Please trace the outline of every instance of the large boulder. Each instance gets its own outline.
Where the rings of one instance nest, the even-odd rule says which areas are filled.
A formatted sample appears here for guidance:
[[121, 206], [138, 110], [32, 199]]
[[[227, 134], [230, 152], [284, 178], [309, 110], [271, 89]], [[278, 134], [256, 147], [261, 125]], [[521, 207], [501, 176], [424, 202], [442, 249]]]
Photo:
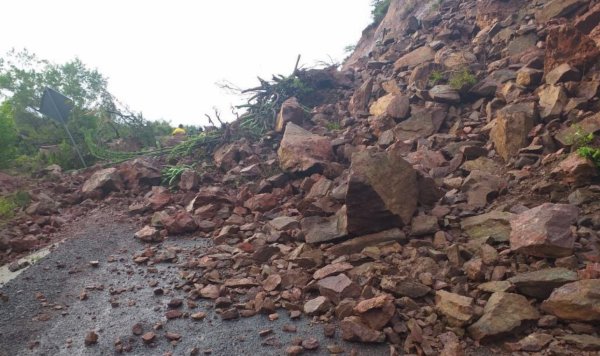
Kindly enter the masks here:
[[555, 18], [568, 16], [577, 10], [584, 5], [589, 2], [585, 0], [553, 0], [544, 4], [544, 5], [535, 15], [536, 21], [543, 24], [550, 20]]
[[562, 319], [584, 321], [600, 321], [600, 279], [588, 279], [566, 284], [554, 291], [547, 300], [542, 303], [542, 310], [546, 312], [554, 315]]
[[521, 213], [514, 218], [511, 222], [512, 231], [510, 237], [510, 244], [513, 251], [529, 255], [541, 257], [562, 257], [572, 255], [575, 239], [571, 230], [571, 225], [577, 221], [578, 215], [578, 209], [575, 205], [546, 203]]
[[397, 71], [403, 68], [408, 67], [413, 67], [420, 64], [433, 60], [435, 55], [435, 51], [430, 46], [425, 45], [414, 50], [406, 54], [398, 59], [394, 64], [394, 69]]
[[373, 78], [369, 78], [356, 90], [349, 103], [349, 110], [353, 115], [357, 116], [357, 114], [362, 112], [366, 112], [371, 96], [374, 82]]
[[545, 299], [550, 295], [554, 289], [568, 283], [573, 282], [578, 280], [577, 273], [565, 268], [547, 268], [541, 270], [519, 274], [509, 279], [509, 280], [518, 290], [522, 294], [536, 298]]
[[144, 187], [149, 187], [159, 185], [161, 181], [161, 173], [160, 169], [148, 160], [141, 158], [137, 158], [136, 160], [125, 162], [118, 167], [119, 174], [122, 178], [126, 188], [135, 192]]
[[540, 117], [545, 120], [548, 121], [555, 118], [560, 117], [561, 114], [568, 101], [568, 97], [566, 91], [562, 86], [552, 85], [548, 85], [538, 92], [539, 99], [540, 113]]
[[528, 134], [535, 124], [537, 117], [537, 113], [535, 103], [530, 102], [525, 103], [511, 104], [498, 111], [497, 114], [496, 123], [491, 132], [491, 137], [499, 155], [506, 161], [517, 154], [520, 149], [528, 145]]
[[81, 190], [86, 197], [101, 197], [112, 191], [123, 189], [123, 182], [116, 168], [112, 167], [97, 171], [87, 180], [84, 183]]
[[333, 153], [330, 139], [329, 138], [313, 134], [291, 122], [287, 124], [284, 135], [278, 150], [278, 155], [281, 168], [285, 171], [294, 173], [305, 172], [313, 170], [322, 170], [327, 163], [333, 158]]
[[402, 158], [400, 153], [394, 150], [387, 152], [374, 153], [366, 150], [353, 154], [346, 198], [347, 214], [347, 232], [352, 235], [359, 235], [388, 229], [409, 224], [416, 209], [418, 201], [419, 193], [416, 170]]

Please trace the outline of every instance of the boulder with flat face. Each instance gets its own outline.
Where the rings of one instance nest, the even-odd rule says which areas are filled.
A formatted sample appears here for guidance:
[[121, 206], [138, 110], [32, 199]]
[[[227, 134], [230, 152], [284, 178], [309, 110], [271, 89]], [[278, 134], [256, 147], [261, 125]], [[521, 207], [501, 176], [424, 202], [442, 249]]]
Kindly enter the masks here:
[[524, 296], [512, 293], [496, 292], [491, 295], [484, 308], [484, 312], [482, 317], [468, 328], [468, 332], [472, 338], [479, 341], [483, 339], [501, 335], [517, 328], [525, 321], [536, 320], [540, 317], [539, 313], [536, 308], [530, 305], [528, 301]]
[[542, 310], [545, 312], [566, 320], [591, 321], [600, 321], [600, 279], [588, 279], [566, 284], [554, 290], [548, 299], [542, 303]]
[[554, 289], [571, 282], [577, 281], [578, 277], [576, 272], [565, 268], [548, 268], [531, 272], [521, 273], [509, 279], [509, 282], [516, 286], [517, 290], [522, 294], [533, 297], [543, 299], [547, 298], [552, 292]]
[[413, 67], [420, 64], [433, 60], [435, 55], [435, 51], [429, 46], [425, 45], [414, 50], [406, 54], [398, 59], [394, 64], [394, 69], [397, 71], [403, 68], [408, 67]]
[[512, 231], [510, 237], [510, 244], [513, 251], [529, 255], [541, 257], [562, 257], [572, 255], [575, 239], [571, 230], [571, 225], [577, 221], [578, 215], [578, 209], [575, 205], [546, 203], [526, 211], [516, 216], [511, 222]]
[[506, 161], [515, 156], [520, 149], [528, 145], [528, 134], [533, 127], [537, 119], [537, 113], [535, 103], [531, 102], [521, 103], [508, 105], [497, 112], [496, 123], [492, 130], [490, 135], [497, 151], [502, 158]]
[[326, 137], [313, 134], [291, 122], [286, 125], [285, 132], [278, 150], [278, 155], [281, 168], [285, 171], [293, 173], [304, 172], [314, 169], [322, 169], [333, 157], [333, 153], [330, 139]]
[[346, 199], [347, 233], [354, 235], [359, 235], [388, 229], [409, 224], [416, 209], [418, 201], [419, 193], [416, 170], [402, 158], [400, 153], [396, 151], [374, 153], [367, 151], [361, 151], [353, 154]]
[[284, 101], [282, 105], [276, 121], [275, 130], [277, 132], [282, 132], [289, 121], [297, 125], [301, 125], [303, 123], [305, 116], [305, 112], [295, 96]]
[[102, 196], [112, 191], [119, 190], [123, 187], [123, 182], [116, 168], [112, 167], [96, 171], [83, 185], [82, 192], [86, 197], [97, 196]]

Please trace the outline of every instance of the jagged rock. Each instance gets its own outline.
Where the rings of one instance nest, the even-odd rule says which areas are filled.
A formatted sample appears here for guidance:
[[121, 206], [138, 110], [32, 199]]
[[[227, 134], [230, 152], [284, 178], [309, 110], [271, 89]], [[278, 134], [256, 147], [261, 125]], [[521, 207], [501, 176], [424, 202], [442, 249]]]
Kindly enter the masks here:
[[600, 24], [600, 4], [597, 3], [589, 9], [586, 13], [578, 17], [575, 21], [574, 26], [580, 31], [585, 34], [589, 34], [596, 27]]
[[275, 129], [276, 132], [282, 132], [289, 121], [297, 125], [301, 125], [303, 123], [305, 116], [305, 112], [301, 105], [295, 97], [291, 97], [283, 102], [280, 110], [276, 120]]
[[509, 240], [510, 233], [511, 231], [510, 222], [515, 216], [514, 214], [495, 210], [491, 212], [470, 217], [465, 218], [461, 220], [461, 228], [473, 239], [489, 238], [496, 242], [505, 242]]
[[579, 81], [581, 77], [581, 72], [577, 69], [572, 67], [567, 63], [563, 63], [555, 68], [547, 74], [545, 79], [546, 83], [552, 85], [563, 82], [574, 81]]
[[145, 227], [135, 233], [135, 238], [137, 238], [145, 242], [161, 242], [162, 238], [159, 231], [156, 229], [150, 226], [145, 226]]
[[476, 208], [482, 208], [498, 196], [499, 192], [504, 188], [506, 183], [498, 176], [494, 174], [491, 174], [476, 170], [474, 169], [464, 181], [461, 187], [461, 190], [466, 193], [469, 206]]
[[560, 129], [556, 134], [555, 137], [562, 145], [566, 146], [570, 146], [574, 144], [578, 136], [584, 136], [595, 132], [600, 130], [600, 114], [596, 114], [585, 118], [577, 123], [565, 128]]
[[299, 227], [299, 223], [297, 218], [288, 216], [281, 216], [269, 221], [269, 225], [275, 229], [281, 231], [298, 228]]
[[411, 225], [411, 235], [416, 236], [431, 235], [438, 231], [439, 227], [437, 217], [433, 216], [425, 215], [420, 215], [413, 218]]
[[255, 195], [248, 199], [243, 203], [244, 207], [249, 209], [253, 211], [268, 211], [274, 208], [278, 205], [278, 196], [274, 194], [268, 193], [259, 194]]
[[171, 194], [167, 188], [160, 186], [154, 186], [151, 191], [151, 195], [148, 200], [149, 205], [152, 210], [157, 211], [166, 207], [170, 203], [172, 198]]
[[181, 190], [186, 191], [191, 191], [197, 189], [200, 183], [200, 178], [198, 174], [193, 170], [186, 170], [181, 174], [180, 179], [180, 181], [178, 185]]
[[449, 292], [442, 290], [436, 291], [436, 310], [445, 316], [449, 325], [461, 327], [469, 323], [473, 318], [475, 314], [474, 311], [474, 302], [473, 298], [468, 297]]
[[461, 99], [458, 91], [449, 85], [437, 85], [429, 90], [429, 95], [433, 101], [443, 103], [459, 103]]
[[347, 341], [355, 341], [368, 343], [372, 343], [383, 342], [385, 339], [385, 333], [372, 329], [367, 325], [357, 316], [350, 316], [343, 319], [340, 324], [340, 327], [342, 331], [342, 338]]
[[316, 315], [325, 313], [329, 309], [331, 305], [327, 298], [323, 296], [319, 296], [315, 298], [310, 300], [305, 303], [303, 308], [304, 312], [308, 315]]
[[399, 141], [414, 140], [423, 137], [427, 137], [438, 131], [440, 126], [447, 114], [441, 110], [414, 110], [412, 113], [410, 118], [398, 124], [393, 130], [395, 138]]
[[541, 333], [534, 333], [529, 335], [515, 343], [511, 343], [507, 345], [512, 352], [517, 351], [536, 352], [542, 350], [546, 346], [553, 340], [553, 336], [549, 334]]
[[513, 251], [529, 255], [541, 257], [561, 257], [570, 255], [573, 251], [574, 241], [574, 237], [571, 230], [571, 225], [578, 219], [578, 208], [572, 205], [546, 203], [526, 211], [516, 216], [511, 222], [512, 231], [510, 237], [510, 244]]
[[[595, 42], [589, 37], [583, 34], [573, 27], [568, 25], [563, 25], [550, 29], [546, 38], [546, 50], [544, 64], [544, 72], [548, 73], [562, 63], [569, 63], [572, 67], [581, 68], [596, 61], [600, 52]], [[561, 3], [563, 0], [555, 0], [554, 3]]]
[[505, 107], [497, 112], [496, 123], [492, 129], [490, 136], [493, 141], [497, 151], [506, 162], [512, 157], [517, 154], [520, 149], [528, 145], [528, 134], [533, 127], [537, 119], [537, 113], [535, 103], [531, 102], [512, 104]]
[[168, 216], [162, 219], [163, 225], [170, 234], [181, 234], [195, 231], [198, 229], [198, 225], [190, 214], [184, 210], [180, 210], [173, 216]]
[[526, 33], [528, 34], [519, 35], [515, 36], [507, 45], [507, 52], [509, 56], [519, 55], [530, 50], [535, 47], [538, 40], [537, 33]]
[[388, 94], [380, 98], [375, 102], [372, 104], [369, 110], [370, 114], [374, 116], [379, 116], [384, 115], [387, 111], [387, 109], [394, 97], [394, 95], [392, 94]]
[[587, 3], [585, 0], [553, 0], [543, 5], [542, 9], [538, 11], [535, 15], [536, 20], [540, 23], [544, 23], [554, 18], [563, 17], [569, 15]]
[[313, 275], [313, 279], [317, 280], [333, 275], [339, 274], [345, 272], [354, 268], [351, 264], [344, 262], [337, 263], [333, 263], [319, 269], [319, 270], [315, 271]]
[[553, 169], [551, 173], [553, 177], [560, 179], [563, 183], [570, 184], [577, 186], [588, 184], [592, 179], [598, 175], [598, 171], [594, 163], [590, 159], [583, 157], [576, 152], [574, 152], [558, 164], [556, 168]]
[[307, 217], [301, 220], [301, 228], [304, 233], [306, 243], [320, 243], [338, 239], [347, 235], [344, 225], [340, 220], [343, 220], [343, 211], [338, 214], [329, 217], [313, 216]]
[[538, 311], [530, 305], [526, 298], [518, 294], [498, 292], [491, 295], [484, 308], [484, 315], [467, 329], [471, 337], [476, 340], [481, 340], [485, 338], [497, 336], [505, 333], [510, 332], [520, 326], [523, 322], [531, 320], [537, 320], [540, 316]]
[[529, 296], [541, 299], [547, 298], [552, 292], [556, 288], [568, 283], [573, 282], [578, 280], [577, 273], [565, 268], [549, 268], [531, 272], [521, 273], [507, 280], [515, 285], [520, 293]]
[[359, 112], [366, 111], [371, 97], [374, 82], [373, 78], [369, 78], [356, 90], [349, 103], [349, 111], [355, 115]]
[[146, 159], [142, 158], [138, 158], [134, 160], [125, 162], [118, 167], [119, 174], [122, 178], [126, 188], [135, 192], [139, 191], [143, 187], [150, 187], [159, 185], [161, 181], [161, 171], [162, 170]]
[[425, 296], [431, 292], [431, 288], [410, 278], [406, 277], [392, 276], [384, 276], [381, 281], [380, 286], [383, 290], [390, 292], [396, 296], [401, 297], [406, 296], [412, 298], [419, 298]]
[[338, 275], [327, 277], [318, 281], [317, 284], [321, 295], [326, 297], [335, 304], [339, 303], [342, 299], [350, 297], [357, 297], [360, 293], [360, 288], [343, 273]]
[[417, 206], [419, 193], [416, 172], [409, 163], [404, 160], [399, 151], [393, 150], [388, 152], [374, 153], [367, 151], [358, 152], [353, 155], [346, 199], [347, 230], [349, 234], [357, 235], [379, 231], [410, 223], [413, 214]]
[[516, 83], [521, 86], [528, 87], [533, 87], [539, 85], [543, 77], [544, 72], [541, 70], [525, 67], [517, 71]]
[[504, 1], [484, 0], [482, 1], [478, 1], [476, 5], [476, 21], [480, 28], [485, 28], [492, 25], [497, 21], [502, 21], [514, 14], [522, 7], [525, 2], [524, 0], [510, 0]]
[[278, 151], [278, 155], [281, 168], [288, 172], [305, 172], [312, 169], [321, 168], [333, 158], [333, 153], [330, 140], [329, 138], [313, 134], [292, 123], [288, 123]]
[[96, 171], [83, 185], [81, 190], [85, 197], [100, 197], [114, 190], [119, 190], [123, 188], [123, 182], [116, 168], [112, 167]]
[[540, 117], [548, 121], [552, 119], [560, 116], [562, 112], [568, 101], [568, 98], [566, 92], [562, 86], [548, 85], [538, 92], [539, 99], [540, 113]]
[[554, 290], [548, 299], [542, 303], [542, 309], [543, 311], [556, 316], [562, 319], [584, 321], [596, 321], [600, 320], [600, 279], [588, 279], [566, 284]]
[[407, 119], [410, 115], [411, 109], [409, 99], [407, 96], [401, 95], [394, 95], [392, 99], [386, 109], [386, 114], [392, 118], [398, 120], [402, 120]]
[[408, 53], [401, 57], [394, 63], [395, 72], [405, 67], [413, 67], [420, 64], [433, 60], [435, 55], [435, 51], [431, 47], [427, 46], [422, 46]]
[[596, 351], [600, 350], [600, 338], [592, 335], [565, 335], [557, 338], [565, 342], [565, 343], [574, 345], [581, 350]]
[[242, 157], [240, 150], [239, 144], [235, 143], [228, 143], [230, 144], [223, 145], [217, 148], [213, 154], [213, 159], [217, 167], [226, 171], [236, 167], [239, 161]]
[[394, 304], [394, 300], [390, 295], [383, 294], [376, 297], [361, 301], [353, 309], [355, 313], [359, 315], [362, 320], [371, 328], [375, 330], [381, 330], [385, 327], [395, 314], [396, 308]]
[[336, 244], [327, 250], [327, 254], [335, 258], [344, 255], [348, 255], [361, 252], [365, 247], [372, 246], [382, 243], [392, 242], [394, 241], [401, 242], [406, 241], [406, 236], [403, 231], [398, 228], [394, 228], [392, 229], [383, 231], [376, 233], [358, 237]]

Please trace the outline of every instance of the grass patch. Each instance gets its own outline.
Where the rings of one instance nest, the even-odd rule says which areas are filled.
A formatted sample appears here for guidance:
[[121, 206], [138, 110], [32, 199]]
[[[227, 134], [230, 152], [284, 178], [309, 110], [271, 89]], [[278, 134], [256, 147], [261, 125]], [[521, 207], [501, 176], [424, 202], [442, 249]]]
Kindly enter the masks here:
[[16, 209], [23, 208], [29, 205], [31, 199], [28, 193], [23, 191], [19, 191], [11, 195], [5, 196], [0, 196], [0, 222], [5, 222], [15, 216]]
[[436, 85], [445, 80], [445, 77], [443, 72], [438, 70], [434, 70], [430, 75], [429, 79], [433, 85]]
[[449, 80], [449, 85], [453, 88], [459, 90], [465, 87], [470, 87], [474, 85], [477, 81], [477, 77], [467, 69], [463, 69], [463, 70], [452, 73]]

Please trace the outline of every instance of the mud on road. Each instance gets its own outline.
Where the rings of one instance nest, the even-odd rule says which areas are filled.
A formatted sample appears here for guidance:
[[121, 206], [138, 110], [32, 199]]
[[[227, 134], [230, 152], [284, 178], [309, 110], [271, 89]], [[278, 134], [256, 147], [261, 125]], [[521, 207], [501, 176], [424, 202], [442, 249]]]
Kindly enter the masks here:
[[[199, 300], [198, 307], [191, 309], [185, 303], [179, 310], [185, 313], [183, 318], [167, 320], [165, 313], [169, 310], [167, 303], [174, 298], [186, 300], [176, 263], [161, 263], [150, 268], [134, 264], [131, 257], [146, 246], [133, 238], [136, 227], [126, 215], [97, 209], [79, 222], [74, 232], [66, 233], [66, 240], [45, 257], [40, 259], [18, 276], [0, 288], [0, 356], [27, 355], [117, 355], [115, 344], [118, 339], [125, 348], [130, 348], [129, 355], [190, 355], [193, 351], [215, 355], [282, 355], [295, 338], [315, 337], [319, 340], [320, 348], [309, 354], [328, 355], [327, 346], [337, 344], [348, 353], [353, 348], [360, 354], [377, 355], [388, 355], [387, 345], [347, 344], [337, 334], [335, 339], [324, 338], [322, 325], [314, 324], [308, 319], [290, 320], [284, 310], [279, 311], [279, 320], [271, 321], [264, 315], [224, 322], [213, 310], [213, 302]], [[209, 247], [210, 241], [189, 236], [165, 240], [163, 246], [180, 247], [180, 257], [191, 249]], [[152, 343], [145, 344], [141, 337], [132, 334], [132, 326], [139, 323], [144, 333], [153, 332], [157, 335]], [[97, 343], [88, 347], [84, 343], [85, 335], [92, 330], [98, 335]], [[184, 317], [200, 311], [207, 312], [207, 317], [200, 322]], [[167, 332], [178, 334], [182, 337], [177, 343], [166, 339]], [[294, 325], [298, 332], [283, 332], [284, 325]], [[273, 329], [271, 334], [261, 338], [259, 330]], [[164, 294], [155, 296], [155, 289], [162, 289]], [[97, 266], [92, 266], [91, 261], [99, 261]]]

